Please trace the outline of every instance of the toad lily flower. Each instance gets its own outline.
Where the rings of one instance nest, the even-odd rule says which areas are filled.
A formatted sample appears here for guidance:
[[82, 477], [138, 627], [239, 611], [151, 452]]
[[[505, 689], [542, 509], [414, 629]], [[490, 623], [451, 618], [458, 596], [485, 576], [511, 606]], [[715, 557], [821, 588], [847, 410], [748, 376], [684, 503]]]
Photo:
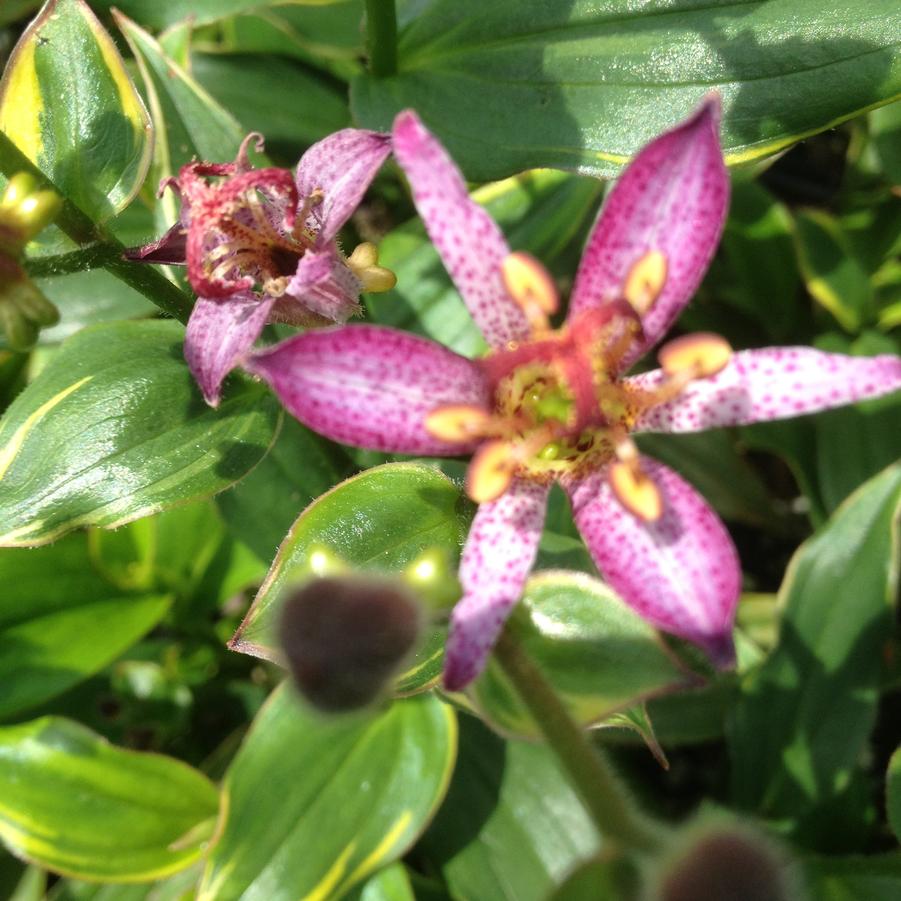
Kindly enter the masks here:
[[711, 96], [690, 119], [643, 148], [612, 190], [586, 247], [563, 326], [552, 331], [546, 318], [558, 303], [553, 281], [534, 259], [510, 250], [495, 223], [469, 197], [462, 177], [441, 145], [408, 110], [394, 124], [393, 149], [411, 184], [415, 203], [447, 268], [492, 349], [484, 359], [469, 360], [423, 338], [381, 327], [361, 325], [303, 334], [250, 357], [246, 367], [270, 383], [288, 410], [310, 427], [336, 440], [383, 451], [422, 455], [474, 454], [467, 476], [467, 491], [480, 505], [463, 552], [460, 575], [465, 594], [453, 610], [443, 678], [448, 689], [460, 689], [479, 673], [508, 613], [518, 599], [537, 552], [550, 484], [557, 479], [569, 494], [576, 523], [600, 571], [630, 606], [653, 625], [699, 644], [719, 666], [733, 662], [732, 624], [740, 587], [740, 569], [733, 544], [720, 520], [691, 486], [663, 464], [639, 455], [629, 435], [643, 431], [683, 432], [802, 414], [888, 392], [901, 386], [901, 361], [895, 357], [854, 358], [802, 348], [775, 348], [735, 353], [716, 335], [680, 337], [660, 350], [661, 369], [629, 378], [623, 372], [663, 335], [695, 290], [716, 248], [726, 215], [729, 184], [718, 140], [719, 100]]
[[248, 146], [255, 141], [257, 151], [263, 150], [262, 137], [254, 132], [244, 140], [234, 163], [193, 162], [182, 167], [177, 178], [167, 179], [160, 188], [173, 187], [181, 198], [180, 220], [160, 240], [128, 252], [129, 258], [145, 262], [187, 264], [189, 280], [198, 297], [187, 327], [184, 355], [209, 404], [218, 405], [222, 380], [259, 336], [266, 322], [283, 322], [296, 325], [319, 325], [343, 322], [357, 312], [360, 291], [388, 291], [394, 284], [393, 274], [377, 265], [377, 252], [372, 244], [362, 244], [345, 260], [334, 239], [357, 205], [390, 151], [389, 135], [346, 128], [313, 145], [301, 158], [295, 174], [280, 168], [253, 169], [248, 158]]

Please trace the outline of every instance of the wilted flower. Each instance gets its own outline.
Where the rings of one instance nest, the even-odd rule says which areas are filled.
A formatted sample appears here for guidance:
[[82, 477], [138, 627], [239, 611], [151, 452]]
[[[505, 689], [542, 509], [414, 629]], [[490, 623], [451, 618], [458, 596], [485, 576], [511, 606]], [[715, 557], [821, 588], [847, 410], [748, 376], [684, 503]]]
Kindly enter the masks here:
[[335, 440], [388, 452], [422, 455], [473, 454], [466, 489], [480, 505], [463, 553], [459, 576], [465, 593], [453, 611], [444, 675], [446, 687], [459, 690], [478, 674], [535, 561], [550, 484], [557, 479], [569, 494], [576, 523], [602, 575], [640, 615], [656, 626], [701, 645], [720, 666], [733, 662], [732, 625], [740, 588], [740, 569], [734, 547], [719, 518], [689, 484], [663, 464], [639, 455], [629, 434], [644, 431], [685, 432], [802, 414], [890, 392], [901, 386], [901, 360], [895, 357], [855, 358], [802, 348], [772, 348], [733, 354], [725, 340], [713, 335], [684, 336], [661, 348], [659, 370], [629, 378], [622, 373], [660, 339], [695, 291], [716, 248], [726, 216], [729, 184], [718, 139], [719, 99], [713, 95], [686, 122], [654, 140], [637, 155], [610, 194], [584, 252], [563, 326], [552, 331], [546, 318], [558, 305], [553, 281], [534, 259], [511, 252], [494, 221], [470, 199], [461, 175], [441, 145], [410, 110], [397, 116], [393, 135], [394, 153], [410, 180], [417, 209], [469, 309], [492, 349], [484, 359], [470, 360], [425, 339], [383, 327], [362, 325], [303, 334], [252, 356], [245, 366], [270, 383], [287, 409], [307, 425]]
[[302, 157], [295, 173], [279, 168], [254, 169], [247, 158], [250, 142], [262, 151], [262, 137], [254, 132], [245, 139], [233, 163], [193, 162], [182, 167], [177, 178], [167, 179], [160, 188], [173, 187], [181, 198], [180, 219], [161, 239], [127, 253], [132, 260], [187, 265], [188, 278], [198, 297], [187, 327], [184, 355], [209, 404], [218, 404], [222, 380], [255, 341], [268, 321], [310, 326], [343, 322], [358, 311], [360, 291], [385, 291], [394, 286], [394, 275], [377, 265], [377, 252], [372, 244], [361, 244], [348, 259], [341, 254], [334, 238], [355, 209], [390, 150], [389, 136], [367, 131], [344, 128], [312, 146]]

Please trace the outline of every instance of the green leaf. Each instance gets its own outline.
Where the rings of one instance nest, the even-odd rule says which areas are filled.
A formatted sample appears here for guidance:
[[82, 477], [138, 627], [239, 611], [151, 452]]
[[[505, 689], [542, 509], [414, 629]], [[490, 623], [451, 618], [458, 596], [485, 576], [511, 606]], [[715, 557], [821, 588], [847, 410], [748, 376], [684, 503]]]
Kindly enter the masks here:
[[141, 187], [151, 162], [151, 122], [112, 40], [83, 0], [49, 0], [17, 44], [0, 85], [0, 128], [50, 179], [64, 195], [94, 220], [104, 220], [126, 207]]
[[109, 9], [114, 7], [151, 29], [160, 30], [192, 17], [195, 25], [209, 24], [241, 12], [268, 5], [272, 0], [163, 0], [95, 0], [94, 6], [99, 9]]
[[611, 176], [646, 141], [683, 119], [709, 89], [720, 90], [724, 100], [723, 145], [730, 165], [758, 159], [895, 97], [901, 92], [901, 71], [894, 63], [901, 25], [901, 13], [895, 0], [754, 0], [742, 3], [697, 3], [691, 0], [634, 4], [580, 0], [564, 3], [524, 0], [485, 4], [482, 0], [436, 0], [422, 8], [399, 35], [399, 75], [389, 78], [358, 77], [352, 84], [351, 100], [355, 118], [364, 127], [387, 129], [398, 110], [414, 107], [437, 133], [471, 179], [495, 179], [526, 168], [549, 166]]
[[896, 837], [901, 841], [901, 748], [898, 748], [891, 757], [886, 776], [886, 809], [889, 824]]
[[[427, 239], [421, 221], [413, 220], [392, 231], [380, 244], [380, 264], [392, 269], [398, 277], [398, 288], [381, 295], [367, 295], [366, 301], [373, 319], [380, 323], [424, 334], [465, 355], [476, 355], [487, 349], [484, 341], [445, 270], [435, 249]], [[483, 205], [504, 230], [513, 249], [529, 251], [547, 265], [581, 234], [600, 196], [602, 185], [597, 180], [570, 176], [559, 172], [541, 171], [529, 173], [481, 188], [473, 193], [473, 198]]]
[[[541, 669], [577, 721], [585, 725], [596, 724], [617, 711], [685, 683], [688, 675], [662, 642], [657, 632], [633, 612], [602, 582], [580, 573], [548, 572], [533, 575], [510, 624], [525, 652]], [[472, 688], [471, 698], [484, 716], [506, 733], [535, 737], [541, 735], [500, 666], [492, 660]]]
[[875, 856], [838, 858], [832, 857], [805, 859], [803, 867], [810, 899], [817, 901], [886, 901], [896, 901], [901, 895], [901, 855], [894, 853]]
[[149, 881], [188, 867], [201, 854], [218, 806], [218, 791], [203, 775], [177, 760], [157, 755], [121, 750], [73, 721], [54, 717], [45, 717], [27, 723], [0, 728], [0, 837], [14, 853], [52, 871], [100, 881]]
[[784, 612], [779, 643], [764, 665], [745, 680], [742, 696], [733, 708], [728, 737], [733, 764], [733, 792], [739, 804], [770, 817], [787, 819], [807, 842], [816, 845], [834, 839], [832, 827], [822, 811], [839, 800], [858, 768], [859, 757], [875, 721], [884, 646], [891, 631], [891, 604], [898, 586], [898, 512], [901, 501], [901, 464], [896, 464], [869, 481], [842, 505], [821, 531], [803, 545], [792, 560], [779, 595]]
[[807, 210], [798, 212], [795, 218], [799, 265], [809, 292], [819, 304], [829, 311], [847, 332], [856, 333], [871, 315], [873, 306], [873, 291], [868, 274], [852, 254], [839, 222], [823, 211]]
[[17, 397], [0, 422], [0, 522], [4, 523], [0, 546], [28, 546], [46, 543], [81, 525], [113, 527], [190, 500], [210, 496], [237, 481], [263, 457], [275, 437], [280, 414], [275, 402], [262, 387], [241, 382], [216, 411], [206, 407], [181, 356], [182, 327], [173, 321], [117, 322], [86, 329], [65, 342], [38, 377]]
[[350, 893], [344, 896], [343, 901], [417, 901], [410, 883], [410, 879], [404, 866], [399, 863], [394, 863], [372, 876]]
[[504, 742], [471, 716], [460, 716], [460, 752], [448, 796], [433, 823], [417, 846], [417, 851], [444, 876], [454, 898], [490, 899], [494, 901], [544, 901], [554, 886], [578, 864], [597, 853], [600, 839], [581, 803], [567, 781], [554, 755], [544, 745], [515, 741]]
[[314, 500], [355, 471], [355, 466], [341, 447], [317, 435], [291, 417], [286, 417], [277, 439], [269, 453], [253, 471], [232, 488], [217, 497], [217, 503], [232, 533], [249, 547], [263, 560], [270, 561], [298, 514]]
[[873, 111], [870, 115], [870, 134], [883, 167], [884, 175], [895, 185], [901, 184], [901, 102], [897, 101], [887, 106]]
[[394, 702], [385, 712], [327, 719], [303, 707], [285, 685], [265, 704], [226, 776], [220, 838], [211, 852], [199, 894], [200, 901], [223, 901], [254, 896], [273, 901], [293, 901], [297, 898], [335, 899], [376, 870], [404, 854], [432, 816], [446, 791], [456, 752], [456, 722], [452, 709], [430, 695]]
[[[345, 481], [313, 502], [297, 519], [282, 544], [264, 584], [229, 646], [235, 650], [276, 661], [279, 655], [274, 635], [282, 589], [313, 574], [315, 549], [325, 547], [355, 567], [388, 572], [400, 571], [425, 549], [439, 547], [455, 558], [469, 526], [469, 505], [458, 488], [437, 469], [418, 463], [398, 463], [376, 467]], [[441, 642], [432, 636], [413, 662], [418, 676], [403, 689], [409, 692], [436, 678], [440, 667]]]
[[282, 147], [285, 154], [294, 153], [292, 163], [296, 161], [299, 150], [351, 124], [346, 93], [298, 64], [275, 56], [235, 56], [195, 53], [192, 58], [192, 74], [202, 86], [240, 121], [245, 131], [258, 131], [265, 136], [269, 152]]
[[0, 550], [0, 581], [7, 586], [7, 602], [0, 610], [0, 683], [5, 687], [0, 699], [0, 718], [27, 709], [65, 690], [105, 666], [138, 639], [165, 615], [172, 597], [124, 591], [107, 581], [91, 566], [85, 536], [79, 535], [38, 551]]

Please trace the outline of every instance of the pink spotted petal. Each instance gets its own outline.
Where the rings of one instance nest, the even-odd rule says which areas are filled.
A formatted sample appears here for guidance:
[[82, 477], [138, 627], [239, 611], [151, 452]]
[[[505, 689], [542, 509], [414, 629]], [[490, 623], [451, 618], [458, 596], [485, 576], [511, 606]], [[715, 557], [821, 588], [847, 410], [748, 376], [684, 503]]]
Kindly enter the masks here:
[[301, 257], [295, 274], [288, 285], [285, 297], [276, 305], [277, 319], [294, 324], [305, 324], [307, 320], [301, 315], [304, 309], [332, 322], [342, 323], [360, 311], [359, 300], [361, 285], [333, 244], [320, 251], [309, 251]]
[[437, 139], [424, 127], [415, 112], [408, 110], [399, 114], [394, 122], [393, 143], [395, 156], [408, 177], [417, 209], [434, 244], [476, 323], [491, 346], [502, 347], [511, 341], [524, 340], [530, 335], [529, 324], [523, 311], [509, 296], [502, 282], [501, 263], [510, 252], [503, 234], [484, 209], [471, 200], [461, 173]]
[[489, 393], [483, 377], [476, 364], [427, 339], [384, 327], [361, 325], [311, 331], [257, 353], [244, 365], [246, 369], [269, 383], [287, 410], [307, 426], [335, 441], [381, 451], [406, 454], [455, 455], [470, 452], [474, 446], [440, 441], [428, 433], [423, 425], [426, 415], [440, 405], [464, 404], [488, 407]]
[[[858, 357], [828, 353], [805, 347], [773, 347], [736, 353], [728, 365], [717, 375], [692, 382], [674, 399], [648, 410], [639, 417], [635, 425], [636, 431], [685, 432], [785, 418], [831, 408], [890, 393], [901, 388], [901, 358], [893, 355]], [[630, 388], [652, 390], [666, 380], [661, 370], [657, 370], [625, 380]]]
[[186, 251], [187, 233], [184, 224], [180, 221], [174, 224], [162, 237], [157, 240], [141, 246], [127, 249], [124, 253], [125, 258], [133, 261], [149, 263], [184, 265], [186, 261]]
[[732, 626], [740, 589], [740, 567], [735, 548], [724, 526], [699, 494], [677, 474], [660, 463], [645, 457], [641, 464], [663, 495], [664, 516], [655, 523], [644, 522], [625, 509], [614, 494], [603, 470], [567, 485], [576, 523], [598, 567], [607, 582], [650, 624], [701, 645], [718, 666], [728, 666], [733, 662]]
[[632, 267], [647, 251], [660, 250], [667, 259], [667, 278], [661, 294], [643, 318], [644, 340], [634, 346], [623, 362], [624, 369], [658, 341], [697, 289], [719, 242], [728, 207], [729, 183], [718, 137], [720, 103], [717, 95], [710, 95], [695, 114], [682, 124], [652, 141], [637, 154], [609, 195], [588, 242], [577, 275], [570, 305], [570, 316], [617, 298]]
[[549, 486], [516, 479], [499, 499], [479, 507], [464, 549], [459, 574], [465, 593], [453, 610], [445, 655], [444, 684], [449, 691], [461, 690], [483, 670], [488, 656], [510, 612], [519, 599], [536, 555], [544, 521]]
[[239, 293], [224, 299], [197, 298], [187, 326], [184, 349], [185, 358], [208, 404], [214, 407], [219, 404], [221, 384], [229, 371], [237, 365], [259, 336], [266, 322], [273, 304], [273, 298], [259, 299], [250, 293]]
[[390, 152], [390, 136], [370, 131], [348, 128], [334, 133], [313, 145], [304, 153], [297, 167], [296, 179], [301, 202], [315, 191], [320, 191], [324, 197], [314, 210], [314, 215], [319, 223], [319, 243], [331, 241], [357, 207], [370, 184]]

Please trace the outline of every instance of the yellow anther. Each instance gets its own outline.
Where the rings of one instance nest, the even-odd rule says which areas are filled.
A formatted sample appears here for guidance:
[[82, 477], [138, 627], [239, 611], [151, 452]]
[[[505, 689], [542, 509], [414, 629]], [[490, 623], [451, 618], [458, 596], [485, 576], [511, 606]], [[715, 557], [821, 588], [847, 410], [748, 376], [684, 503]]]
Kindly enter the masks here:
[[464, 442], [484, 434], [492, 418], [488, 412], [479, 407], [468, 405], [452, 405], [439, 408], [433, 411], [426, 417], [424, 425], [427, 431], [433, 436], [441, 440], [451, 442]]
[[658, 353], [658, 359], [664, 371], [671, 376], [687, 375], [692, 378], [702, 378], [714, 375], [722, 370], [731, 359], [732, 349], [728, 342], [720, 336], [710, 333], [697, 333], [678, 338], [663, 346]]
[[470, 498], [477, 503], [487, 503], [500, 497], [508, 487], [515, 473], [517, 465], [517, 455], [512, 445], [502, 439], [483, 444], [474, 456], [467, 471], [466, 480], [466, 491]]
[[530, 324], [535, 330], [544, 330], [549, 328], [548, 317], [557, 311], [559, 304], [559, 296], [553, 279], [544, 267], [532, 256], [523, 252], [510, 253], [501, 263], [501, 272], [504, 284], [512, 299], [523, 309]]
[[612, 463], [608, 472], [608, 477], [612, 490], [622, 505], [637, 517], [646, 522], [654, 522], [660, 519], [663, 513], [663, 502], [661, 494], [655, 483], [641, 468], [637, 460], [622, 461]]
[[378, 265], [378, 251], [375, 245], [369, 242], [364, 242], [356, 247], [354, 251], [347, 260], [347, 264], [362, 284], [362, 291], [369, 293], [382, 293], [393, 289], [397, 282], [395, 274], [390, 270]]
[[646, 253], [633, 265], [626, 278], [623, 287], [623, 297], [641, 317], [648, 312], [662, 292], [666, 280], [668, 267], [665, 255], [656, 249]]

